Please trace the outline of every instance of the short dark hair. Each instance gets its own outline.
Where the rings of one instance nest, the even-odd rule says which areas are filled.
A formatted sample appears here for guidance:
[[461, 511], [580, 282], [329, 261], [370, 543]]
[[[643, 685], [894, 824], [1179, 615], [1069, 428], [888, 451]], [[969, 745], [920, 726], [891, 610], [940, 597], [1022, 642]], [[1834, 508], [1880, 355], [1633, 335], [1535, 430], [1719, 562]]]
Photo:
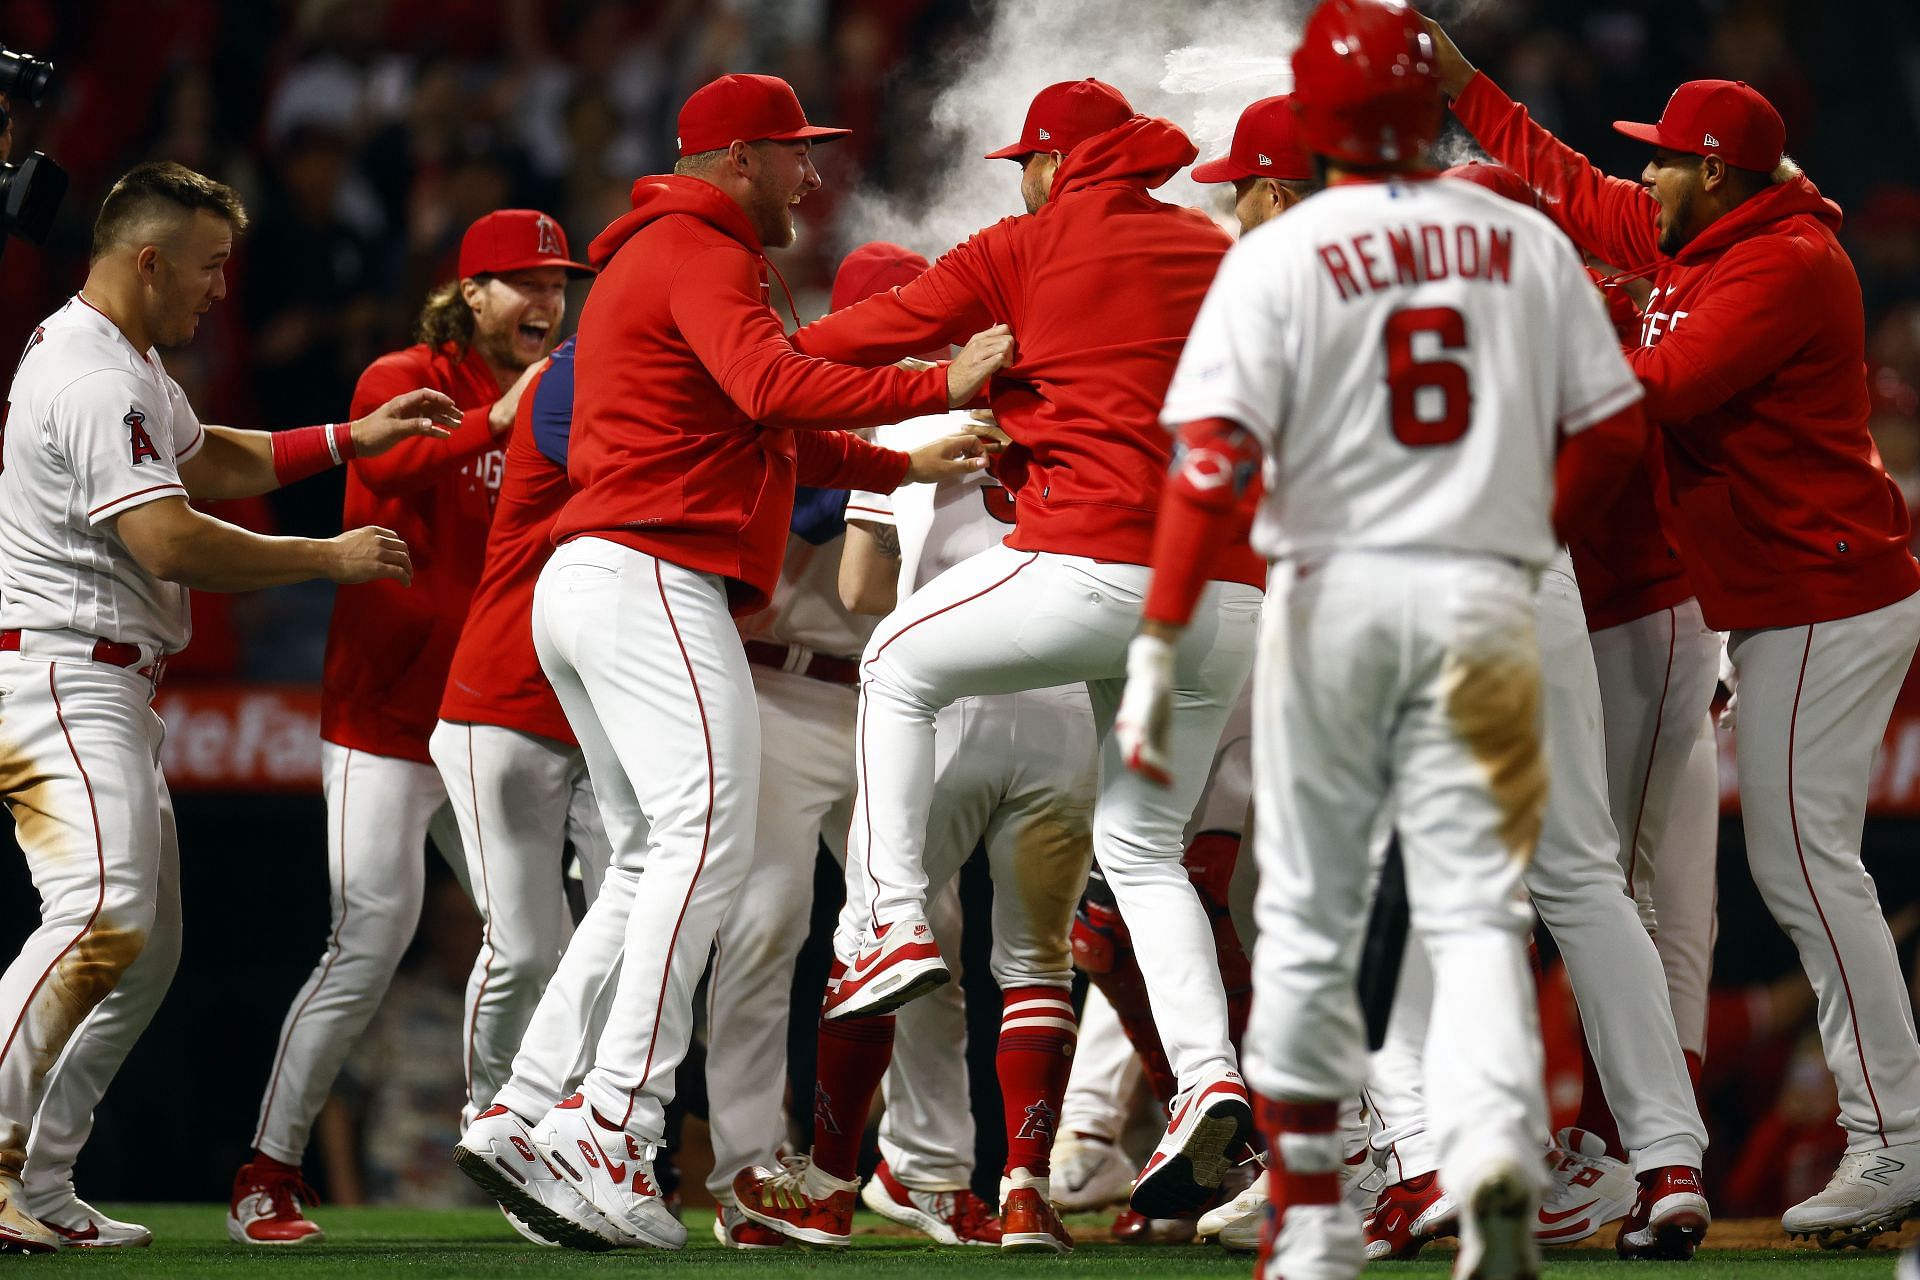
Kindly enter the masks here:
[[153, 161], [136, 166], [115, 183], [104, 200], [94, 226], [91, 257], [94, 261], [145, 228], [150, 219], [169, 210], [188, 214], [203, 209], [227, 221], [237, 235], [247, 228], [248, 218], [238, 192], [226, 185], [172, 161]]

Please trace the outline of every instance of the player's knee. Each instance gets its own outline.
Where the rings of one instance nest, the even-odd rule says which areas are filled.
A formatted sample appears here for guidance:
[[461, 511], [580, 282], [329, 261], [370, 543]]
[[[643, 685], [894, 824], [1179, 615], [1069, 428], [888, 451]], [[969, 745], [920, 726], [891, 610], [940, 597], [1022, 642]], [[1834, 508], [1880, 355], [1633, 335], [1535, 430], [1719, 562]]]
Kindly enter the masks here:
[[57, 964], [58, 991], [78, 1016], [83, 1016], [118, 986], [122, 976], [140, 957], [146, 946], [151, 915], [150, 903], [142, 913], [139, 904], [129, 903], [124, 914], [108, 912], [105, 904], [90, 928], [68, 949]]

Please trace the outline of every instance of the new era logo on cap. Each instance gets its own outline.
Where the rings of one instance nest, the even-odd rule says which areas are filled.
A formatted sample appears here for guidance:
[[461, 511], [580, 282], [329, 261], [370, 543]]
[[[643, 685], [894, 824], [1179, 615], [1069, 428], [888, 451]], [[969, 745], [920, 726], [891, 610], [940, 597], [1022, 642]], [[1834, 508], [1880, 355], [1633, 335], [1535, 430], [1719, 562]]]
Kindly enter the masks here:
[[1703, 145], [1710, 148], [1718, 148], [1722, 145], [1711, 132], [1704, 135]]
[[1038, 130], [1038, 139], [1045, 141], [1051, 139], [1051, 134], [1047, 129], [1043, 128]]
[[1263, 153], [1258, 153], [1256, 163], [1262, 167], [1272, 167], [1273, 162], [1270, 157]]

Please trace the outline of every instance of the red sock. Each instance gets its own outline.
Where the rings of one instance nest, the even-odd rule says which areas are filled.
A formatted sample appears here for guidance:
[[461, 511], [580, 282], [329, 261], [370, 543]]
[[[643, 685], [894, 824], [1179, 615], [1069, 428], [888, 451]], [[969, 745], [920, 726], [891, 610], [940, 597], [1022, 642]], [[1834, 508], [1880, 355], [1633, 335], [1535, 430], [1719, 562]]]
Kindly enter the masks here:
[[1055, 1136], [1077, 1036], [1069, 987], [1034, 986], [1008, 989], [1003, 994], [1003, 1018], [996, 1056], [996, 1069], [1001, 1091], [1008, 1149], [1005, 1172], [1023, 1168], [1038, 1176], [1048, 1174], [1050, 1152]]
[[856, 1175], [871, 1103], [891, 1060], [895, 1026], [894, 1015], [820, 1022], [814, 1107], [813, 1160], [818, 1167], [838, 1178], [853, 1179]]
[[1271, 1199], [1278, 1215], [1289, 1205], [1336, 1204], [1340, 1199], [1339, 1169], [1342, 1155], [1338, 1130], [1338, 1104], [1333, 1101], [1298, 1102], [1277, 1100], [1258, 1093], [1254, 1098], [1256, 1124], [1268, 1144]]

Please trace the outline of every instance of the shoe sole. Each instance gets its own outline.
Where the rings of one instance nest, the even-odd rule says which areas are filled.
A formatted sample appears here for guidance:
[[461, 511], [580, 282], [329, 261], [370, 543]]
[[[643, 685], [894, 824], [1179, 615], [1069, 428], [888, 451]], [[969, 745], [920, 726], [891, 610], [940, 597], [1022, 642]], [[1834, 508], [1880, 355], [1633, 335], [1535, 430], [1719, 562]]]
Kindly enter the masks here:
[[1918, 1202], [1858, 1223], [1786, 1231], [1791, 1240], [1814, 1240], [1822, 1249], [1835, 1250], [1853, 1247], [1864, 1248], [1876, 1237], [1882, 1234], [1897, 1231], [1920, 1207]]
[[741, 1252], [764, 1251], [774, 1251], [783, 1248], [784, 1244], [751, 1244], [734, 1241], [720, 1216], [716, 1213], [713, 1230], [716, 1239], [723, 1247]]
[[863, 987], [846, 1001], [825, 1006], [822, 1011], [822, 1020], [837, 1020], [886, 1015], [949, 982], [952, 976], [942, 961], [928, 959], [904, 963], [871, 985]]
[[243, 1226], [230, 1218], [227, 1223], [227, 1233], [233, 1242], [245, 1245], [259, 1247], [286, 1247], [325, 1242], [325, 1230], [317, 1230], [309, 1234], [293, 1238], [276, 1240], [262, 1239], [247, 1235]]
[[1228, 1095], [1204, 1110], [1178, 1151], [1134, 1185], [1128, 1207], [1145, 1218], [1185, 1218], [1199, 1215], [1233, 1164], [1229, 1154], [1249, 1140], [1253, 1126], [1251, 1107], [1245, 1100]]
[[566, 1247], [589, 1252], [611, 1251], [616, 1246], [593, 1231], [547, 1207], [525, 1191], [524, 1185], [502, 1171], [488, 1155], [457, 1145], [453, 1154], [456, 1166], [499, 1203], [513, 1210], [532, 1230]]
[[817, 1229], [800, 1227], [754, 1209], [742, 1203], [737, 1205], [741, 1213], [750, 1220], [777, 1231], [789, 1239], [804, 1244], [832, 1248], [844, 1248], [850, 1244], [850, 1235], [838, 1236]]
[[1541, 1263], [1532, 1233], [1538, 1211], [1518, 1170], [1506, 1169], [1489, 1176], [1473, 1191], [1470, 1210], [1477, 1228], [1482, 1252], [1477, 1264], [1461, 1280], [1539, 1280]]
[[1050, 1233], [1041, 1232], [1004, 1235], [999, 1247], [1003, 1253], [1026, 1254], [1049, 1253], [1060, 1257], [1072, 1252], [1072, 1246], [1064, 1243]]

